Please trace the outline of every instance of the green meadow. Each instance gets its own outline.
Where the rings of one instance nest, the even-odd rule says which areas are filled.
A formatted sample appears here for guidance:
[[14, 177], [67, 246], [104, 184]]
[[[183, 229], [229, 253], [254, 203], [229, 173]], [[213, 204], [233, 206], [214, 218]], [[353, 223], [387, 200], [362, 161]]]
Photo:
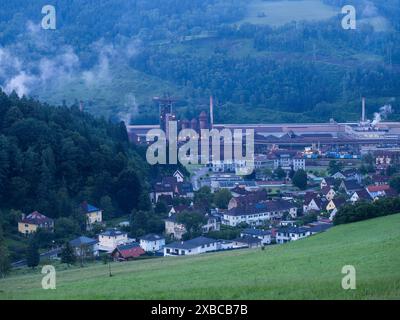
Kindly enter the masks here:
[[[42, 276], [39, 269], [25, 274], [14, 274], [0, 281], [0, 299], [171, 299], [400, 299], [400, 214], [367, 221], [335, 227], [324, 233], [302, 240], [283, 245], [268, 247], [264, 250], [258, 249], [250, 249], [200, 255], [189, 257], [171, 257], [111, 264], [113, 276], [109, 277], [108, 266], [101, 263], [82, 268], [74, 267], [69, 269], [64, 266], [57, 274], [57, 288], [53, 290], [42, 290], [41, 285]], [[342, 267], [350, 264], [356, 268], [356, 290], [342, 290]]]

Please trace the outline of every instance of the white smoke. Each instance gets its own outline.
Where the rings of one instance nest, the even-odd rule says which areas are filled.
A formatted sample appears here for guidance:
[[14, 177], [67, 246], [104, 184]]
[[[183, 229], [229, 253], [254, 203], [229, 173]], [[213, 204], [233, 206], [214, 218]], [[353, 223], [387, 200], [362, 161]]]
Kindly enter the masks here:
[[374, 120], [372, 121], [372, 125], [375, 126], [377, 125], [388, 117], [393, 111], [392, 105], [388, 104], [386, 104], [380, 108], [379, 112], [375, 113], [374, 114]]
[[119, 112], [117, 117], [127, 125], [129, 125], [132, 119], [137, 115], [138, 111], [138, 106], [135, 95], [131, 93], [125, 96], [125, 101], [124, 106], [126, 111], [124, 112]]
[[[38, 22], [27, 21], [24, 32], [18, 35], [18, 41], [5, 47], [0, 46], [0, 88], [8, 94], [14, 91], [20, 96], [43, 92], [52, 88], [63, 86], [71, 80], [76, 80], [84, 86], [90, 88], [97, 83], [111, 83], [113, 79], [112, 64], [122, 65], [137, 54], [140, 43], [134, 39], [119, 37], [115, 37], [115, 44], [109, 44], [103, 39], [92, 44], [92, 52], [97, 62], [91, 67], [82, 70], [80, 59], [71, 46], [63, 45], [57, 45], [53, 33], [49, 33], [43, 30]], [[79, 99], [82, 97], [74, 97]]]

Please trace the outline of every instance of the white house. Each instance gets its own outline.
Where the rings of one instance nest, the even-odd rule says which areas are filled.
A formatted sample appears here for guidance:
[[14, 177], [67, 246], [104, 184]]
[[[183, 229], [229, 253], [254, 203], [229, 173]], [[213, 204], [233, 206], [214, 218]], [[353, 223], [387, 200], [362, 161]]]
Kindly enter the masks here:
[[155, 252], [161, 250], [165, 245], [165, 238], [159, 235], [155, 234], [148, 234], [140, 238], [140, 246], [144, 251], [149, 252]]
[[353, 204], [359, 201], [364, 201], [371, 202], [373, 199], [366, 189], [362, 189], [355, 192], [354, 193], [350, 198], [350, 200]]
[[87, 203], [88, 202], [83, 202], [81, 205], [81, 209], [84, 214], [85, 214], [86, 220], [86, 228], [87, 230], [91, 230], [94, 224], [103, 222], [102, 221], [102, 215], [103, 211], [92, 205]]
[[298, 227], [289, 227], [287, 228], [281, 228], [276, 231], [276, 243], [281, 244], [291, 241], [296, 241], [304, 238], [309, 236], [310, 235], [310, 231], [306, 228]]
[[178, 183], [179, 182], [184, 182], [184, 175], [178, 170], [177, 169], [173, 175], [173, 177], [175, 177]]
[[297, 207], [293, 204], [289, 202], [284, 200], [279, 199], [277, 200], [272, 200], [257, 202], [259, 203], [243, 206], [235, 207], [224, 212], [223, 217], [222, 224], [232, 226], [236, 226], [241, 223], [246, 223], [250, 225], [256, 226], [261, 225], [266, 221], [272, 220], [281, 219], [285, 213], [290, 214], [293, 218], [297, 217]]
[[334, 190], [331, 186], [328, 186], [323, 188], [322, 187], [321, 192], [325, 198], [329, 201], [330, 201], [336, 196], [336, 192]]
[[271, 244], [272, 237], [271, 234], [272, 234], [270, 230], [265, 230], [249, 228], [243, 230], [240, 235], [242, 237], [251, 237], [256, 238], [260, 240], [262, 245], [266, 245]]
[[98, 238], [99, 242], [99, 250], [104, 251], [111, 252], [119, 245], [128, 243], [129, 241], [127, 233], [119, 230], [113, 229], [111, 229], [99, 234]]
[[165, 245], [164, 250], [164, 256], [173, 256], [194, 255], [218, 250], [218, 245], [219, 241], [215, 239], [203, 237], [202, 236], [186, 241], [179, 241], [171, 243], [172, 244]]
[[303, 208], [304, 213], [324, 211], [326, 207], [327, 203], [327, 202], [326, 198], [322, 198], [316, 197], [314, 198], [313, 198], [308, 202], [309, 203], [305, 202]]

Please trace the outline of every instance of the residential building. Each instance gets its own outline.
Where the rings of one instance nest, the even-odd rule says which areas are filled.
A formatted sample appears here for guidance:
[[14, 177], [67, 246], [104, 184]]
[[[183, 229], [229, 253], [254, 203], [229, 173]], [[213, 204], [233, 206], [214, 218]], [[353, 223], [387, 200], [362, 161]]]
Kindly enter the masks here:
[[313, 212], [319, 212], [324, 211], [328, 202], [329, 201], [325, 198], [315, 197], [316, 198], [312, 198], [308, 203], [306, 202], [304, 202], [303, 209], [303, 211], [305, 214]]
[[323, 178], [320, 184], [320, 188], [322, 189], [326, 187], [334, 188], [333, 187], [335, 186], [336, 180], [335, 178], [331, 177], [327, 177]]
[[332, 187], [333, 186], [327, 186], [321, 189], [321, 191], [322, 195], [329, 201], [331, 201], [336, 195], [336, 193]]
[[85, 216], [86, 220], [86, 228], [87, 230], [91, 230], [94, 224], [103, 222], [102, 221], [102, 215], [103, 211], [94, 206], [90, 204], [89, 205], [86, 201], [81, 204], [81, 210]]
[[339, 189], [344, 191], [348, 196], [352, 195], [355, 191], [363, 189], [363, 188], [357, 181], [353, 180], [343, 180], [340, 185]]
[[18, 222], [18, 231], [23, 234], [28, 234], [35, 233], [39, 228], [51, 231], [53, 231], [54, 227], [54, 220], [36, 211], [35, 211], [30, 214], [26, 216], [23, 213], [21, 221]]
[[284, 216], [285, 213], [290, 214], [293, 218], [297, 217], [297, 208], [295, 205], [288, 201], [280, 199], [272, 200], [262, 201], [254, 204], [235, 207], [223, 213], [223, 219], [222, 223], [226, 225], [232, 226], [236, 226], [241, 223], [245, 223], [250, 225], [257, 226], [262, 224], [266, 221], [280, 219]]
[[161, 250], [165, 245], [165, 237], [155, 234], [148, 234], [140, 238], [140, 246], [144, 251], [149, 252], [155, 252]]
[[240, 235], [242, 237], [252, 237], [256, 238], [260, 240], [262, 245], [266, 245], [271, 244], [272, 238], [272, 233], [270, 230], [266, 230], [251, 228], [247, 228], [242, 231]]
[[381, 185], [375, 186], [377, 185], [372, 185], [367, 187], [367, 190], [370, 195], [373, 199], [378, 199], [384, 197], [393, 197], [397, 196], [397, 192], [388, 185]]
[[241, 236], [233, 240], [233, 248], [255, 248], [260, 247], [263, 245], [261, 240], [259, 238], [251, 236], [245, 235], [243, 236]]
[[129, 241], [127, 233], [116, 229], [111, 229], [99, 234], [98, 238], [99, 242], [99, 250], [104, 251], [111, 252], [119, 245], [128, 243]]
[[165, 245], [164, 250], [164, 256], [175, 256], [190, 255], [194, 255], [218, 250], [218, 240], [201, 236], [187, 241], [179, 241], [175, 242]]
[[366, 189], [362, 189], [354, 192], [352, 196], [351, 195], [350, 200], [353, 204], [360, 201], [371, 202], [373, 199], [369, 193]]
[[340, 208], [346, 204], [346, 200], [342, 198], [335, 198], [329, 202], [326, 208], [326, 211], [330, 213], [330, 220], [333, 220], [334, 217]]
[[276, 243], [281, 244], [292, 241], [296, 241], [304, 238], [310, 235], [310, 231], [306, 228], [302, 227], [282, 227], [284, 228], [279, 228], [276, 232]]
[[95, 239], [89, 238], [85, 236], [82, 236], [77, 238], [70, 241], [69, 242], [70, 245], [73, 249], [77, 257], [95, 257], [99, 255], [98, 241]]
[[140, 246], [138, 243], [130, 243], [126, 244], [119, 245], [112, 251], [111, 255], [115, 262], [116, 261], [124, 261], [131, 260], [145, 254], [145, 252]]
[[267, 156], [269, 160], [273, 162], [273, 168], [276, 169], [280, 167], [287, 171], [292, 169], [296, 171], [300, 169], [305, 170], [306, 166], [306, 162], [304, 157], [301, 154], [294, 150], [288, 150], [278, 149], [270, 152]]

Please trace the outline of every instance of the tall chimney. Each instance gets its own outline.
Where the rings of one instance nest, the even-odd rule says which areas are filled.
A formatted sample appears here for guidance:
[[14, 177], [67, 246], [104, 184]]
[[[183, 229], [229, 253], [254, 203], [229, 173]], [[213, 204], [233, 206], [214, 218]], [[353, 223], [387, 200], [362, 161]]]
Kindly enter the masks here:
[[366, 113], [366, 100], [364, 96], [362, 99], [362, 120], [361, 118], [362, 123], [365, 123]]
[[213, 96], [210, 96], [210, 128], [213, 129], [214, 121], [213, 111], [214, 107], [213, 100]]

